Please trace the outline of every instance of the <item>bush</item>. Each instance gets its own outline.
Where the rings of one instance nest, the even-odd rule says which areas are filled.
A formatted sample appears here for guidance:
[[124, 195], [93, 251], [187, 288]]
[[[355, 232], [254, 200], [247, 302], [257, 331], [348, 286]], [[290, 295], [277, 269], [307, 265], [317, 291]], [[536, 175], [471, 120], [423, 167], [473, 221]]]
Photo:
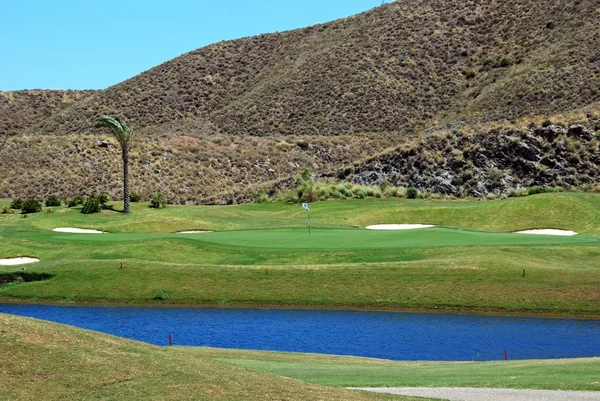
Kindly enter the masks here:
[[518, 189], [512, 188], [508, 190], [507, 195], [509, 197], [521, 197], [523, 191]]
[[23, 204], [21, 210], [22, 214], [26, 214], [40, 212], [42, 209], [42, 203], [36, 200], [30, 199], [31, 200], [26, 200]]
[[22, 199], [16, 199], [11, 202], [10, 207], [12, 209], [22, 209], [24, 203]]
[[61, 206], [61, 202], [58, 198], [58, 197], [54, 195], [51, 195], [46, 198], [45, 203], [46, 206], [49, 207]]
[[528, 195], [532, 195], [544, 193], [545, 192], [544, 187], [540, 186], [531, 186], [533, 187], [529, 187], [527, 191]]
[[142, 201], [142, 198], [140, 194], [136, 193], [131, 193], [130, 196], [130, 201], [133, 202], [137, 203]]
[[408, 187], [406, 190], [405, 194], [406, 198], [410, 199], [414, 199], [418, 197], [419, 193], [419, 191], [414, 187]]
[[296, 142], [297, 146], [301, 148], [303, 150], [308, 150], [310, 146], [309, 142], [308, 142], [304, 140], [301, 140]]
[[149, 207], [152, 208], [157, 208], [157, 209], [166, 207], [166, 200], [163, 194], [162, 193], [158, 193], [154, 195], [153, 195], [151, 199]]
[[256, 189], [252, 191], [253, 197], [253, 201], [256, 203], [267, 203], [269, 199], [268, 195], [264, 189]]
[[67, 205], [69, 208], [80, 205], [84, 204], [85, 200], [86, 199], [82, 196], [78, 195], [68, 200]]
[[489, 182], [493, 185], [498, 185], [500, 182], [503, 176], [503, 172], [500, 170], [494, 167], [489, 170], [487, 176]]
[[98, 198], [93, 196], [87, 199], [83, 205], [83, 207], [81, 211], [81, 213], [86, 214], [92, 214], [101, 212], [102, 208], [101, 204]]
[[106, 206], [106, 203], [110, 202], [111, 199], [107, 193], [101, 193], [97, 198], [100, 203], [102, 206]]

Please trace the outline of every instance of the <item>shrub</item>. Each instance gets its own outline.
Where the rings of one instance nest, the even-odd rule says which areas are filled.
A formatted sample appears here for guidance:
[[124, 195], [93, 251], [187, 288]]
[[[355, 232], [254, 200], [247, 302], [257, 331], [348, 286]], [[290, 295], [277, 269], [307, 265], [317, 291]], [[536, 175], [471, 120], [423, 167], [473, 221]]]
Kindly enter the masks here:
[[22, 214], [26, 214], [40, 212], [42, 209], [42, 203], [36, 200], [30, 199], [31, 200], [26, 200], [23, 204], [21, 210]]
[[110, 202], [111, 199], [107, 193], [101, 193], [97, 198], [100, 203], [102, 206], [106, 206], [106, 203]]
[[531, 186], [533, 187], [529, 187], [527, 191], [528, 195], [532, 195], [544, 193], [544, 187], [540, 186]]
[[152, 196], [149, 207], [152, 208], [158, 208], [156, 209], [165, 208], [166, 206], [166, 200], [163, 194], [161, 193], [157, 193]]
[[419, 193], [418, 189], [414, 187], [408, 187], [406, 190], [405, 194], [406, 198], [410, 199], [414, 199], [418, 197]]
[[58, 198], [58, 197], [54, 195], [51, 195], [46, 198], [45, 203], [46, 206], [49, 207], [61, 206], [61, 202]]
[[130, 196], [130, 201], [133, 202], [141, 202], [142, 200], [142, 198], [140, 194], [136, 193], [131, 193]]
[[502, 179], [503, 175], [502, 171], [494, 167], [495, 168], [491, 168], [488, 172], [487, 177], [489, 181], [492, 185], [498, 185]]
[[22, 199], [16, 199], [11, 202], [10, 207], [12, 209], [20, 209], [23, 207], [23, 203], [24, 203]]
[[253, 190], [253, 199], [255, 203], [264, 203], [268, 202], [269, 199], [267, 194], [265, 190], [263, 189], [257, 189]]
[[359, 187], [355, 192], [356, 196], [361, 199], [363, 199], [367, 197], [368, 195], [368, 189], [364, 187]]
[[69, 208], [80, 205], [84, 204], [85, 200], [86, 199], [82, 196], [78, 195], [68, 200], [67, 205]]
[[3, 207], [2, 212], [1, 210], [1, 214], [14, 214], [14, 210], [8, 207]]
[[98, 198], [93, 196], [87, 199], [83, 205], [83, 207], [81, 211], [81, 213], [86, 214], [92, 214], [101, 212], [102, 208], [101, 204]]
[[512, 188], [508, 190], [507, 195], [509, 197], [521, 197], [522, 195], [522, 190], [517, 189], [513, 188]]
[[308, 141], [302, 140], [296, 142], [297, 146], [301, 148], [303, 150], [308, 150], [310, 146]]

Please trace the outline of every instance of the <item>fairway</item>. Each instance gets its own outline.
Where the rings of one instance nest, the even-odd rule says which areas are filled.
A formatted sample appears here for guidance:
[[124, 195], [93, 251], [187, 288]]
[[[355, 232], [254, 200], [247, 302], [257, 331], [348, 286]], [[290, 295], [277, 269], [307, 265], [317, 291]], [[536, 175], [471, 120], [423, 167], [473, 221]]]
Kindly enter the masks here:
[[188, 234], [162, 234], [158, 233], [138, 234], [104, 234], [100, 235], [80, 234], [32, 233], [19, 232], [17, 236], [24, 239], [51, 240], [63, 243], [76, 242], [99, 243], [137, 241], [164, 239], [191, 241], [201, 244], [232, 247], [263, 248], [289, 250], [297, 249], [316, 250], [403, 248], [424, 248], [456, 246], [516, 246], [539, 245], [600, 245], [600, 238], [585, 236], [564, 237], [560, 236], [525, 234], [493, 233], [444, 228], [428, 228], [412, 230], [384, 231], [353, 229], [312, 229], [310, 236], [306, 229], [251, 230]]
[[[25, 271], [50, 274], [52, 278], [43, 282], [11, 283], [0, 287], [0, 300], [15, 302], [25, 301], [175, 304], [203, 305], [404, 308], [510, 312], [600, 316], [597, 288], [600, 284], [600, 195], [559, 193], [493, 202], [386, 199], [316, 202], [310, 207], [313, 226], [309, 237], [305, 211], [299, 205], [277, 204], [253, 204], [230, 206], [171, 206], [162, 210], [149, 209], [147, 204], [134, 204], [130, 215], [106, 210], [97, 215], [85, 216], [76, 208], [57, 207], [50, 213], [37, 213], [24, 218], [16, 214], [0, 215], [0, 258], [36, 257], [40, 262], [22, 267]], [[409, 230], [385, 231], [363, 229], [369, 224], [432, 224], [438, 227]], [[511, 233], [529, 228], [557, 228], [580, 232], [572, 237]], [[102, 230], [108, 234], [61, 233], [52, 231], [56, 226]], [[9, 273], [22, 268], [1, 266], [0, 273]], [[214, 232], [182, 234], [176, 232], [189, 230], [209, 230]]]

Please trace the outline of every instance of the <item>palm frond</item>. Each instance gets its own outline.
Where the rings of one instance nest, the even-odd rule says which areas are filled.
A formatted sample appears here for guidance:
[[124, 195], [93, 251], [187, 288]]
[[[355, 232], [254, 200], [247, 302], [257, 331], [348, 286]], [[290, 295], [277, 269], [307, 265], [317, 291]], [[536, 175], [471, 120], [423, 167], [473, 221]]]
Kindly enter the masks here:
[[98, 120], [98, 126], [105, 127], [109, 128], [115, 137], [122, 147], [129, 147], [130, 144], [133, 137], [133, 132], [127, 125], [123, 118], [116, 116], [112, 116], [102, 115]]

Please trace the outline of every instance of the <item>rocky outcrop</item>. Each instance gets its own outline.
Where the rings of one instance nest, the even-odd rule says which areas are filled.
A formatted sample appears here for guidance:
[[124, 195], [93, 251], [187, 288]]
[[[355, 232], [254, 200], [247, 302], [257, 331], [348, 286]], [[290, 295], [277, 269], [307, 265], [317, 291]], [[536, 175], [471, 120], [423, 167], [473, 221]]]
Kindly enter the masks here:
[[348, 179], [360, 185], [376, 185], [387, 181], [393, 185], [406, 187], [413, 186], [421, 190], [457, 196], [484, 196], [489, 193], [499, 195], [513, 188], [519, 189], [537, 185], [570, 187], [597, 183], [600, 176], [600, 156], [597, 136], [592, 128], [581, 125], [574, 125], [567, 128], [555, 124], [539, 128], [532, 127], [528, 130], [496, 130], [464, 136], [458, 133], [446, 133], [422, 139], [418, 144], [381, 155], [339, 173], [337, 178]]

